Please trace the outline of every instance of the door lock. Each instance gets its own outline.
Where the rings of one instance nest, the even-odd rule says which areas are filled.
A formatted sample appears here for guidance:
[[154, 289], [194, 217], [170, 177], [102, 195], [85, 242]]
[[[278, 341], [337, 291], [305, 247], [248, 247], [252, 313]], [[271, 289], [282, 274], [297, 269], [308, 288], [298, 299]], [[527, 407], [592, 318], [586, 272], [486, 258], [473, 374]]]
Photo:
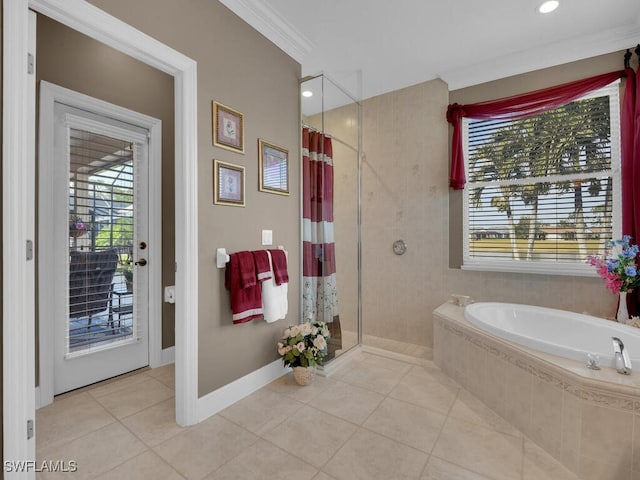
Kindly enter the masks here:
[[135, 265], [141, 266], [145, 266], [147, 264], [147, 260], [143, 258], [142, 258], [135, 262]]
[[139, 243], [139, 249], [141, 250], [145, 250], [147, 247], [147, 243], [143, 241]]

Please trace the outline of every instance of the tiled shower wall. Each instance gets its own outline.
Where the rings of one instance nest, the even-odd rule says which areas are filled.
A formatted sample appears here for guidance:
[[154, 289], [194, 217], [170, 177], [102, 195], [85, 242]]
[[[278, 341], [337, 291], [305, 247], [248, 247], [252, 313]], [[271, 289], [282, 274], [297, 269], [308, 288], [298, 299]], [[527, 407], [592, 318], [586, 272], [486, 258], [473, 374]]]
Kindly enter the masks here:
[[[449, 130], [444, 116], [451, 96], [445, 82], [434, 80], [366, 100], [363, 104], [362, 230], [363, 238], [363, 333], [431, 347], [433, 343], [431, 312], [454, 292], [471, 295], [474, 300], [515, 302], [563, 309], [605, 317], [614, 315], [615, 301], [598, 278], [461, 271], [457, 268], [450, 268], [450, 256], [460, 257], [460, 233], [449, 236], [450, 216], [458, 222], [462, 212], [459, 193], [450, 194], [448, 186], [449, 162], [448, 154]], [[554, 68], [523, 76], [522, 87], [533, 89], [539, 77], [551, 82], [569, 81], [574, 76], [608, 72], [610, 59], [605, 55], [607, 62], [600, 58]], [[408, 244], [407, 254], [396, 256], [392, 251], [392, 242], [403, 238]], [[578, 68], [584, 62], [590, 62], [587, 68]], [[612, 54], [614, 62], [623, 57]]]

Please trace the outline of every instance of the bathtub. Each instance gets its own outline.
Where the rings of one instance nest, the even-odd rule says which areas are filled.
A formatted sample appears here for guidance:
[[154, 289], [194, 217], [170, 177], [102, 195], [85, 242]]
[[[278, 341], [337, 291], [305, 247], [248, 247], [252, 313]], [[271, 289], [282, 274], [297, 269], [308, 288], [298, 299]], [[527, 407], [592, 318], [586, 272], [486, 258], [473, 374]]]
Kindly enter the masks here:
[[[477, 303], [464, 308], [452, 302], [446, 302], [433, 310], [433, 361], [441, 370], [505, 420], [545, 450], [580, 478], [597, 479], [609, 478], [640, 479], [640, 455], [632, 453], [640, 440], [637, 427], [640, 423], [640, 330], [603, 319], [545, 308], [503, 303]], [[631, 375], [619, 375], [614, 368], [591, 370], [586, 366], [587, 352], [599, 351], [603, 367], [608, 367], [613, 354], [612, 336], [619, 336], [628, 348], [636, 368]]]
[[486, 302], [471, 304], [464, 309], [464, 316], [472, 325], [501, 338], [532, 349], [586, 363], [588, 353], [597, 353], [600, 358], [600, 365], [614, 368], [614, 361], [612, 337], [620, 338], [628, 352], [634, 369], [640, 369], [640, 329], [595, 317], [556, 309], [508, 303]]

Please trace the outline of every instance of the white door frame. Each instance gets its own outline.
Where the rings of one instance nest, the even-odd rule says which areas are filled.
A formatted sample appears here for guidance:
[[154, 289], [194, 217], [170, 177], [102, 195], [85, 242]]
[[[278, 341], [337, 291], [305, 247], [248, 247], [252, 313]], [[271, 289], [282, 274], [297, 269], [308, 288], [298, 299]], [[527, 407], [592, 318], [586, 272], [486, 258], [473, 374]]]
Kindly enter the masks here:
[[[149, 216], [147, 241], [149, 246], [145, 256], [148, 260], [149, 294], [148, 314], [149, 318], [149, 363], [152, 368], [161, 365], [162, 343], [161, 311], [162, 303], [161, 260], [162, 236], [161, 231], [162, 171], [162, 121], [157, 119], [44, 81], [40, 82], [40, 116], [39, 167], [38, 171], [39, 181], [38, 204], [41, 213], [54, 204], [54, 187], [52, 180], [57, 163], [54, 157], [54, 106], [56, 102], [146, 129], [149, 133], [148, 156], [148, 210]], [[54, 392], [54, 316], [41, 314], [39, 324], [39, 388], [40, 398], [36, 400], [36, 406], [42, 407], [53, 402]], [[56, 281], [55, 262], [59, 253], [52, 252], [50, 243], [40, 242], [38, 246], [39, 296], [38, 304], [49, 310], [61, 300], [55, 297], [54, 288], [45, 288]], [[53, 216], [39, 214], [38, 219], [38, 229], [42, 232], [55, 232], [60, 226], [55, 224]]]
[[[82, 0], [3, 0], [3, 159], [3, 376], [4, 408], [3, 415], [4, 461], [35, 460], [35, 438], [27, 439], [26, 430], [27, 421], [35, 418], [34, 262], [25, 255], [27, 242], [34, 239], [35, 224], [34, 124], [29, 122], [35, 92], [29, 87], [28, 58], [29, 8], [34, 10], [174, 77], [175, 109], [176, 268], [176, 418], [180, 425], [197, 424], [198, 334], [197, 114], [197, 66], [196, 62], [90, 4]], [[16, 478], [21, 473], [5, 473], [6, 478]], [[26, 478], [35, 477], [32, 471]]]

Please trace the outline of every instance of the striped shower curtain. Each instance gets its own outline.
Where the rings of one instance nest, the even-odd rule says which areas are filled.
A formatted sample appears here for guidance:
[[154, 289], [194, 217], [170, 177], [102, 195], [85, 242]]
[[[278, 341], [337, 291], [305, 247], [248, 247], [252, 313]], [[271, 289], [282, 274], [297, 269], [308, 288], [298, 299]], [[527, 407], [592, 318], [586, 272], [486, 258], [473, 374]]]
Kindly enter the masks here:
[[303, 313], [307, 316], [310, 312], [315, 319], [327, 322], [331, 335], [328, 345], [328, 358], [334, 357], [336, 351], [342, 347], [339, 319], [333, 220], [333, 175], [332, 142], [330, 137], [303, 127], [302, 139], [303, 149]]

